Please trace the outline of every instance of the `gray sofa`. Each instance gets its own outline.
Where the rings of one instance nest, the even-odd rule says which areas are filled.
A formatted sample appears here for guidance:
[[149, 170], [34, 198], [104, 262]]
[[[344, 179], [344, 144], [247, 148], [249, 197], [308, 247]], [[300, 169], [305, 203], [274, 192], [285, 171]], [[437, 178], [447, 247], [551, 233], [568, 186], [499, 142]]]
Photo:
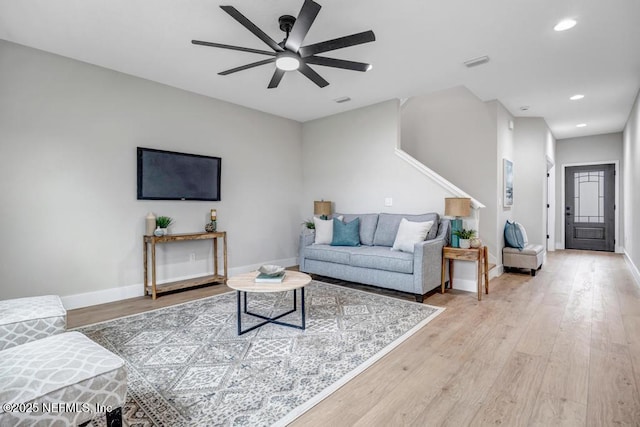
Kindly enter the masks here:
[[[382, 214], [342, 214], [345, 222], [350, 222], [356, 218], [360, 218], [360, 246], [334, 246], [314, 243], [314, 233], [303, 233], [300, 238], [299, 271], [323, 276], [396, 290], [413, 294], [418, 302], [422, 302], [425, 294], [440, 285], [441, 275], [442, 248], [448, 243], [449, 220], [440, 220], [438, 213], [431, 213], [420, 215]], [[391, 250], [402, 218], [416, 222], [435, 221], [425, 240], [414, 245], [414, 253], [410, 253]]]

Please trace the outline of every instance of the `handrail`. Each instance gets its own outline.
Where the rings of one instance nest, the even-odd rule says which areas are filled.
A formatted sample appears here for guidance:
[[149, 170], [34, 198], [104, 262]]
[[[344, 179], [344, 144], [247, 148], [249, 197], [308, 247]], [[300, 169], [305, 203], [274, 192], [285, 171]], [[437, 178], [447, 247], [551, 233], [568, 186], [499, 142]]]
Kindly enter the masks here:
[[486, 206], [479, 201], [468, 194], [425, 165], [403, 150], [396, 147], [395, 150], [395, 154], [404, 160], [425, 175], [431, 179], [447, 191], [451, 193], [456, 197], [466, 197], [471, 199], [471, 204], [472, 208], [477, 209], [485, 208]]

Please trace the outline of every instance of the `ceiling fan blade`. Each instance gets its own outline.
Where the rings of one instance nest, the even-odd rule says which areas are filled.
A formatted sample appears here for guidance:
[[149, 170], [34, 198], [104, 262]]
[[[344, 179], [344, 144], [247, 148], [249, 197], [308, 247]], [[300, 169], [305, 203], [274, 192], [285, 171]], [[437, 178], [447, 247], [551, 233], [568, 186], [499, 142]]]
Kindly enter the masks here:
[[252, 68], [270, 63], [271, 63], [275, 62], [275, 58], [271, 58], [242, 66], [223, 71], [218, 73], [220, 75], [226, 75]]
[[357, 71], [365, 72], [371, 69], [372, 67], [370, 64], [339, 59], [315, 56], [309, 56], [304, 59], [305, 62], [312, 64], [331, 67]]
[[272, 56], [277, 55], [273, 52], [255, 49], [236, 46], [217, 43], [203, 41], [197, 40], [192, 40], [192, 44], [221, 48], [235, 50], [247, 52], [262, 54]]
[[221, 5], [220, 8], [221, 8], [236, 20], [275, 51], [280, 52], [285, 50], [280, 46], [271, 38], [236, 9], [232, 6], [227, 6]]
[[321, 9], [320, 5], [311, 0], [305, 0], [303, 5], [292, 29], [286, 41], [285, 46], [289, 51], [297, 52], [301, 45], [315, 19]]
[[305, 58], [315, 54], [329, 51], [365, 43], [375, 41], [375, 36], [372, 30], [367, 31], [351, 35], [330, 40], [306, 46], [300, 47], [298, 53]]
[[268, 87], [269, 89], [276, 88], [279, 84], [283, 77], [285, 73], [285, 71], [277, 68], [276, 69], [269, 83]]
[[312, 69], [303, 61], [301, 60], [300, 65], [298, 70], [317, 85], [322, 88], [330, 84], [324, 79], [316, 72]]

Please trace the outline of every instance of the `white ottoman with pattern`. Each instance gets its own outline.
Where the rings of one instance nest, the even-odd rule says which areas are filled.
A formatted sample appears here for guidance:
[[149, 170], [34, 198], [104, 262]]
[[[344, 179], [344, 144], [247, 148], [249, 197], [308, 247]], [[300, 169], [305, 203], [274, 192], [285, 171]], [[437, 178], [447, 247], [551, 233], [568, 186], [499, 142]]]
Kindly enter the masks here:
[[127, 386], [126, 373], [123, 360], [79, 332], [67, 332], [0, 351], [0, 416], [0, 426], [76, 426], [90, 421], [98, 413], [107, 413], [107, 426], [121, 426], [121, 409], [125, 402]]
[[15, 346], [64, 332], [66, 328], [66, 311], [59, 297], [54, 295], [20, 298], [0, 301], [0, 351]]

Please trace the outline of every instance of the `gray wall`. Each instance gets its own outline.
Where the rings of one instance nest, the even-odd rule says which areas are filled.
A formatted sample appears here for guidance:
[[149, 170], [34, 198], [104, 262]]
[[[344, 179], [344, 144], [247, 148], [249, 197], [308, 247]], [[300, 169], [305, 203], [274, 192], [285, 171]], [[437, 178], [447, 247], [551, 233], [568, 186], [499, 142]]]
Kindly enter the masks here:
[[514, 118], [506, 109], [503, 105], [496, 101], [493, 101], [487, 104], [492, 107], [496, 114], [497, 146], [497, 162], [495, 166], [497, 169], [496, 192], [497, 198], [493, 201], [496, 205], [497, 213], [495, 233], [496, 233], [497, 251], [497, 265], [502, 266], [502, 249], [504, 246], [504, 226], [507, 220], [513, 220], [513, 215], [511, 207], [503, 207], [503, 194], [504, 176], [503, 159], [514, 160], [514, 150], [515, 138], [514, 129], [510, 128], [510, 123], [514, 124]]
[[498, 178], [497, 157], [497, 103], [485, 103], [464, 87], [461, 86], [411, 98], [402, 106], [401, 121], [401, 147], [418, 160], [485, 205], [480, 214], [480, 236], [492, 255], [496, 255], [498, 251], [498, 237], [496, 232], [497, 216], [497, 185]]
[[[304, 175], [303, 216], [310, 217], [313, 213], [313, 201], [322, 199], [334, 201], [334, 210], [344, 213], [386, 212], [407, 213], [443, 212], [445, 197], [450, 196], [439, 186], [394, 154], [398, 141], [399, 119], [398, 101], [388, 101], [379, 104], [308, 122], [303, 125], [303, 155]], [[392, 198], [394, 204], [389, 207], [384, 205], [385, 198]]]
[[544, 119], [540, 118], [515, 118], [514, 166], [514, 199], [512, 213], [513, 219], [525, 225], [530, 243], [546, 246], [547, 224], [547, 169], [549, 164], [554, 164], [553, 156], [555, 141]]
[[[556, 224], [556, 246], [564, 247], [563, 211], [565, 204], [563, 199], [564, 189], [564, 166], [569, 165], [619, 162], [618, 166], [622, 169], [623, 149], [623, 133], [606, 134], [572, 138], [558, 140], [556, 148], [556, 159], [558, 178], [556, 182], [556, 207], [555, 214], [557, 219]], [[616, 222], [620, 229], [620, 235], [623, 235], [622, 210], [618, 208]], [[616, 246], [623, 245], [618, 237]], [[617, 174], [623, 174], [618, 169]]]
[[636, 99], [623, 133], [623, 183], [622, 188], [623, 198], [623, 211], [624, 223], [623, 242], [626, 254], [633, 265], [633, 269], [636, 280], [640, 283], [640, 241], [640, 227], [638, 220], [640, 216], [640, 192], [638, 188], [640, 185], [640, 92]]
[[[105, 291], [112, 300], [130, 296], [131, 289], [142, 291], [142, 239], [145, 217], [148, 211], [176, 218], [172, 233], [202, 231], [210, 208], [218, 209], [219, 229], [228, 231], [230, 267], [239, 270], [270, 261], [295, 262], [300, 220], [302, 125], [291, 121], [0, 40], [0, 233], [3, 243], [0, 249], [0, 299], [41, 294], [67, 295]], [[141, 146], [222, 157], [222, 202], [136, 201], [136, 146]], [[158, 251], [159, 279], [197, 275], [212, 269], [210, 242], [174, 243]]]

